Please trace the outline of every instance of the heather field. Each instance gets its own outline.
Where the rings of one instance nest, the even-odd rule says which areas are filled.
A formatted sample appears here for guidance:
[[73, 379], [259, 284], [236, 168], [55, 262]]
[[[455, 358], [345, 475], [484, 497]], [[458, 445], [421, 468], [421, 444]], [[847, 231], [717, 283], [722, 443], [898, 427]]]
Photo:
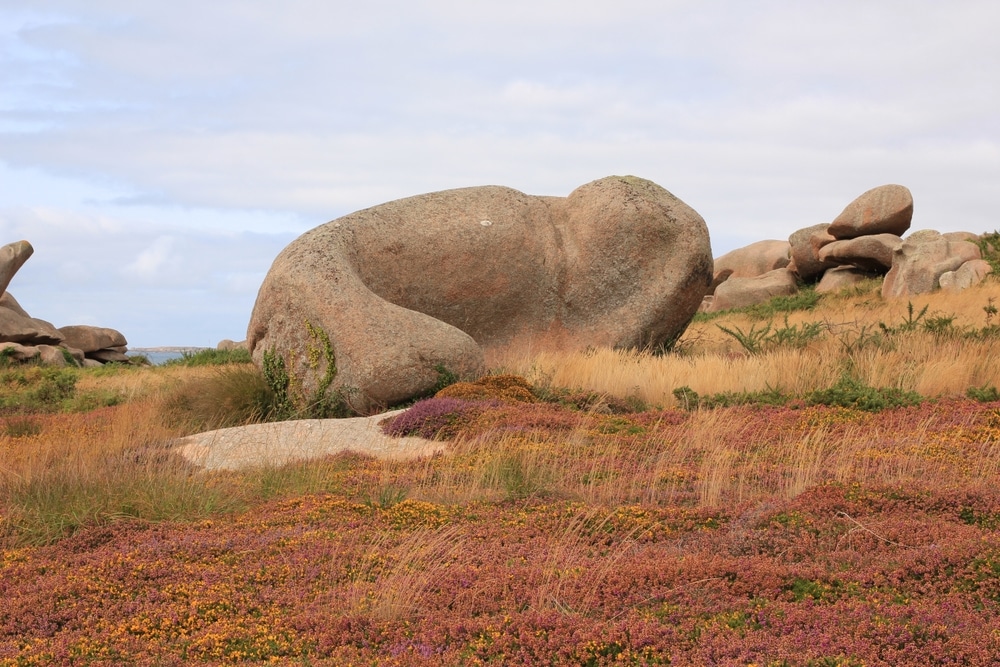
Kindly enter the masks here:
[[0, 375], [0, 665], [243, 664], [334, 665], [723, 665], [760, 666], [995, 665], [1000, 657], [1000, 381], [999, 282], [958, 294], [885, 304], [871, 287], [696, 320], [671, 352], [658, 354], [590, 350], [576, 355], [512, 349], [492, 360], [494, 379], [450, 386], [384, 425], [386, 430], [447, 440], [448, 454], [415, 462], [388, 462], [353, 453], [279, 468], [213, 473], [196, 470], [170, 452], [170, 439], [199, 430], [262, 418], [267, 389], [249, 364], [47, 372], [8, 367]]

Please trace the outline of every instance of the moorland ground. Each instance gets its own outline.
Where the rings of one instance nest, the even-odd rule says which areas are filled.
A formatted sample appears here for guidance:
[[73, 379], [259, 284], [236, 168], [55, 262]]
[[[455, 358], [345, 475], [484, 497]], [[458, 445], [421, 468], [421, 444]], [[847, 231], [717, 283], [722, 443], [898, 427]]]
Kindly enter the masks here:
[[697, 319], [669, 353], [594, 350], [575, 353], [509, 349], [489, 360], [494, 375], [524, 377], [495, 382], [493, 396], [459, 391], [416, 404], [396, 429], [447, 441], [448, 454], [414, 462], [390, 462], [353, 453], [276, 468], [205, 473], [172, 453], [169, 442], [180, 435], [277, 416], [273, 387], [244, 358], [208, 353], [166, 367], [107, 367], [89, 370], [6, 366], [0, 373], [0, 665], [101, 664], [348, 664], [993, 665], [1000, 654], [1000, 394], [1000, 282], [990, 281], [964, 292], [885, 302], [874, 282], [822, 297], [809, 290], [750, 309]]

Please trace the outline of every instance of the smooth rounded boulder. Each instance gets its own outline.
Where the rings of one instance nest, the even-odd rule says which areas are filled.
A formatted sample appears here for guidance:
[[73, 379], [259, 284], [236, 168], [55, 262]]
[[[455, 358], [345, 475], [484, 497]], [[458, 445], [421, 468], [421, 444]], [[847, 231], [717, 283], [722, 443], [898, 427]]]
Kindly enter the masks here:
[[832, 263], [819, 260], [819, 253], [824, 246], [836, 240], [828, 231], [829, 223], [821, 223], [795, 231], [789, 238], [791, 260], [787, 268], [803, 280], [810, 280], [819, 276], [827, 269], [836, 265]]
[[758, 276], [773, 270], [787, 267], [790, 261], [790, 245], [788, 241], [774, 240], [763, 240], [731, 251], [714, 260], [714, 275], [711, 292], [719, 284], [730, 278], [745, 278]]
[[712, 300], [706, 307], [707, 312], [716, 312], [750, 306], [765, 302], [777, 296], [789, 296], [795, 294], [798, 290], [795, 274], [786, 268], [771, 271], [762, 275], [748, 278], [731, 278], [718, 286]]
[[110, 328], [85, 325], [71, 325], [58, 328], [60, 333], [64, 336], [64, 342], [66, 346], [83, 350], [86, 354], [109, 348], [125, 348], [127, 341], [123, 334], [116, 330]]
[[913, 198], [909, 189], [901, 185], [890, 184], [871, 189], [852, 201], [830, 225], [828, 232], [837, 239], [847, 239], [861, 236], [887, 233], [901, 236], [910, 228], [913, 212]]
[[891, 269], [895, 251], [900, 248], [903, 242], [901, 238], [893, 234], [878, 234], [834, 241], [824, 246], [819, 253], [819, 259], [823, 262], [832, 262], [840, 266], [845, 265], [854, 266], [869, 272], [884, 273]]
[[294, 386], [305, 394], [340, 392], [359, 413], [431, 392], [443, 371], [471, 377], [484, 370], [484, 350], [508, 346], [581, 349], [590, 346], [653, 348], [669, 344], [685, 330], [712, 281], [713, 264], [707, 226], [695, 211], [660, 186], [641, 178], [611, 176], [582, 186], [566, 197], [538, 197], [496, 185], [443, 191], [390, 202], [331, 221], [302, 235], [279, 254], [260, 288], [248, 328], [247, 344], [257, 365], [280, 357]]

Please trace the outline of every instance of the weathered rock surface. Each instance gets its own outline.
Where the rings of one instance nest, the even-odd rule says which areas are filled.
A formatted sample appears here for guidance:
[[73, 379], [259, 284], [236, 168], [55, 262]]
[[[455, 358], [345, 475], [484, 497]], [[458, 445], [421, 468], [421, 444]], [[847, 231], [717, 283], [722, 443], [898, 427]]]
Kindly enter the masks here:
[[104, 363], [116, 362], [121, 363], [128, 363], [129, 359], [127, 355], [120, 351], [109, 349], [103, 349], [95, 351], [86, 354], [87, 359], [95, 360]]
[[834, 241], [822, 247], [819, 253], [819, 261], [824, 262], [831, 262], [838, 265], [847, 265], [856, 267], [865, 271], [885, 274], [892, 266], [894, 253], [903, 243], [902, 239], [896, 235], [887, 233], [865, 236], [861, 236], [850, 239]]
[[108, 328], [84, 325], [72, 325], [58, 328], [64, 337], [65, 344], [70, 347], [74, 347], [89, 353], [108, 348], [123, 348], [117, 351], [124, 352], [127, 342], [123, 334], [114, 329]]
[[916, 242], [910, 238], [906, 239], [894, 255], [892, 268], [885, 277], [882, 288], [882, 297], [887, 298], [895, 298], [931, 292], [939, 286], [939, 280], [943, 273], [956, 270], [966, 262], [981, 259], [981, 253], [978, 245], [965, 241], [948, 241], [939, 235], [935, 236], [929, 235], [921, 235]]
[[878, 275], [853, 266], [837, 266], [825, 271], [822, 277], [815, 287], [816, 291], [820, 293], [835, 292], [847, 287]]
[[0, 308], [7, 308], [24, 317], [30, 318], [30, 315], [26, 312], [9, 292], [4, 292], [0, 297]]
[[43, 320], [27, 317], [7, 308], [0, 308], [0, 342], [8, 342], [25, 343], [33, 345], [45, 344], [50, 345], [57, 345], [63, 341], [63, 335], [51, 324]]
[[860, 236], [887, 233], [901, 236], [909, 229], [913, 213], [913, 202], [912, 195], [906, 187], [899, 185], [884, 185], [867, 191], [848, 205], [844, 210], [830, 225], [829, 233], [840, 240]]
[[216, 349], [220, 351], [230, 351], [238, 349], [248, 349], [247, 342], [246, 340], [240, 341], [234, 341], [230, 339], [223, 339], [217, 344]]
[[828, 233], [829, 223], [822, 223], [798, 230], [789, 237], [791, 260], [787, 268], [804, 280], [809, 280], [821, 275], [823, 271], [835, 265], [831, 262], [824, 262], [819, 259], [819, 253], [822, 248], [836, 239]]
[[578, 347], [654, 347], [671, 341], [685, 329], [711, 283], [713, 265], [707, 227], [698, 213], [656, 184], [634, 177], [608, 177], [582, 186], [566, 197], [533, 197], [509, 188], [490, 186], [445, 191], [398, 200], [348, 215], [307, 232], [279, 254], [261, 287], [248, 328], [247, 342], [256, 363], [261, 364], [266, 350], [280, 355], [305, 392], [315, 391], [326, 371], [326, 361], [315, 353], [324, 332], [336, 357], [337, 375], [329, 391], [345, 390], [357, 410], [396, 403], [433, 389], [440, 366], [460, 375], [476, 375], [483, 367], [483, 349], [508, 345]]
[[719, 285], [708, 308], [709, 312], [715, 312], [736, 308], [740, 308], [765, 302], [776, 296], [794, 295], [797, 291], [796, 277], [790, 270], [784, 268], [775, 270], [759, 276], [748, 278], [731, 278]]
[[711, 292], [722, 282], [731, 277], [740, 278], [758, 276], [773, 270], [787, 267], [790, 261], [790, 245], [788, 241], [774, 240], [765, 240], [756, 242], [744, 247], [733, 250], [715, 259], [714, 264], [714, 274]]
[[992, 268], [988, 261], [980, 259], [966, 261], [956, 270], [942, 273], [939, 279], [940, 288], [954, 292], [958, 292], [980, 283], [992, 272]]
[[23, 240], [12, 243], [0, 247], [0, 294], [6, 290], [15, 274], [33, 253], [33, 248], [28, 241]]

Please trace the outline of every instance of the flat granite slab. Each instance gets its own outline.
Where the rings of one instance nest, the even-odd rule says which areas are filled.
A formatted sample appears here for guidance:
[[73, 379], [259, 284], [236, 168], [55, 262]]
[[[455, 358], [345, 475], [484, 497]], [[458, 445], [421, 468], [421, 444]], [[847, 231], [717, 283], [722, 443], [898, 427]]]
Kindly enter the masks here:
[[256, 467], [281, 466], [292, 462], [314, 459], [342, 452], [352, 451], [384, 459], [413, 459], [445, 452], [445, 443], [414, 437], [393, 437], [385, 435], [378, 426], [379, 422], [402, 412], [397, 410], [373, 416], [342, 419], [313, 419], [257, 424], [216, 430], [184, 437], [176, 440], [174, 449], [188, 461], [207, 470], [236, 470]]

